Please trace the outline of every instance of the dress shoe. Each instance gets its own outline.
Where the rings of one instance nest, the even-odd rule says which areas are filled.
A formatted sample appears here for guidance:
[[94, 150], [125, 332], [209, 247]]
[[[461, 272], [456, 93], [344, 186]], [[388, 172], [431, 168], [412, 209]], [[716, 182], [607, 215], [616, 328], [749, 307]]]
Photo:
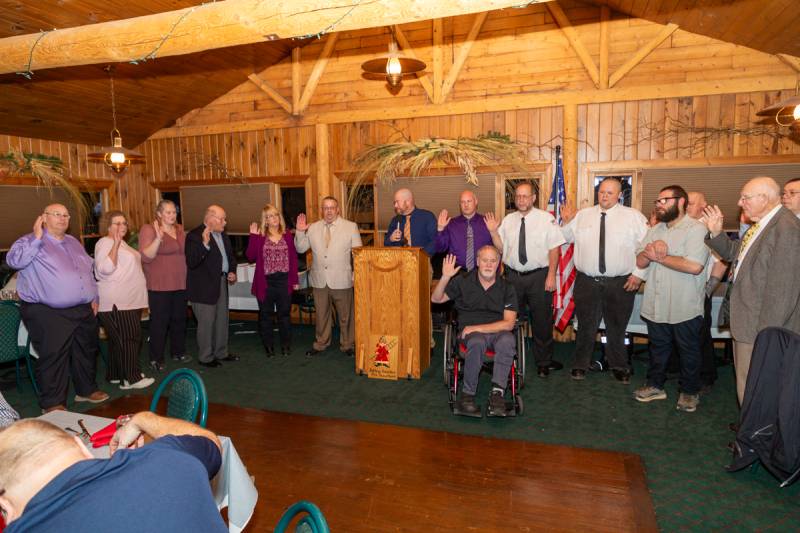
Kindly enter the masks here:
[[323, 350], [317, 350], [313, 348], [309, 350], [308, 350], [305, 355], [308, 357], [313, 357], [323, 353]]
[[66, 407], [63, 405], [59, 404], [59, 405], [52, 406], [44, 409], [42, 409], [42, 414], [45, 414], [54, 411], [66, 411]]
[[[164, 363], [162, 363], [155, 361], [150, 361], [149, 363], [149, 367], [152, 371], [157, 372], [162, 372], [166, 369]], [[118, 382], [119, 384], [119, 380], [115, 380]]]
[[738, 433], [740, 427], [738, 423], [734, 422], [728, 424], [728, 429], [733, 432], [736, 433]]
[[461, 398], [458, 401], [457, 407], [458, 411], [464, 414], [471, 415], [480, 415], [481, 411], [479, 407], [476, 404], [474, 395], [462, 394]]
[[351, 349], [343, 350], [343, 352], [346, 356], [353, 357], [354, 357], [355, 353], [354, 349], [353, 348], [349, 348]]
[[537, 375], [541, 378], [546, 378], [549, 374], [549, 367], [547, 366], [539, 366], [538, 369]]
[[548, 366], [549, 370], [551, 370], [555, 371], [563, 369], [563, 364], [555, 360], [551, 360]]
[[204, 367], [209, 368], [213, 368], [220, 367], [223, 365], [217, 360], [212, 360], [208, 362], [198, 361], [198, 364]]
[[265, 351], [266, 357], [273, 357], [275, 354], [273, 347], [265, 347]]
[[586, 372], [585, 370], [581, 369], [573, 369], [571, 372], [571, 378], [574, 380], [580, 381], [581, 380], [585, 380]]
[[630, 371], [626, 370], [617, 369], [613, 369], [612, 373], [615, 379], [623, 384], [630, 384], [630, 380], [631, 376]]
[[233, 354], [229, 354], [227, 357], [220, 359], [220, 361], [229, 362], [236, 362], [240, 360], [240, 356]]
[[172, 359], [174, 362], [181, 363], [187, 363], [191, 361], [192, 360], [191, 356], [185, 355], [186, 354], [179, 356], [173, 356]]
[[283, 346], [281, 350], [282, 355], [285, 356], [290, 356], [291, 352], [291, 348], [288, 346]]
[[503, 393], [499, 391], [493, 391], [489, 399], [488, 412], [489, 416], [498, 417], [507, 417], [507, 411]]
[[102, 391], [98, 390], [93, 392], [93, 393], [86, 397], [75, 394], [74, 401], [77, 402], [101, 403], [109, 399], [109, 395]]

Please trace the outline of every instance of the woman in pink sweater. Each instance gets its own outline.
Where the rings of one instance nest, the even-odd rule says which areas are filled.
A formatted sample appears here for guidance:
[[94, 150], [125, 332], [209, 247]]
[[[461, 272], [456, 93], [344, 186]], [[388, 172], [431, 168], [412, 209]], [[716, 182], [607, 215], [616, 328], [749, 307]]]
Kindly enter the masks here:
[[94, 258], [99, 298], [98, 317], [107, 334], [110, 347], [109, 363], [107, 378], [112, 384], [121, 382], [120, 389], [138, 389], [150, 386], [155, 380], [146, 376], [140, 371], [139, 354], [142, 340], [141, 321], [142, 310], [147, 307], [147, 291], [139, 252], [127, 244], [124, 239], [128, 230], [127, 216], [120, 211], [110, 211], [103, 214], [100, 223], [100, 228], [107, 228], [107, 235], [96, 242]]

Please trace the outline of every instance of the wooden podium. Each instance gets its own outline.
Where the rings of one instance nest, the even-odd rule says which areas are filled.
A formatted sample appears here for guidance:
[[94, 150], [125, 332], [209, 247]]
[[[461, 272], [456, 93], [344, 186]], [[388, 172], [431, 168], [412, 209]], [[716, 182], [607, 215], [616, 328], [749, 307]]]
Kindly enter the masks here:
[[[420, 247], [361, 247], [353, 250], [354, 258], [354, 283], [356, 372], [385, 379], [418, 378], [430, 363], [431, 318], [430, 311], [430, 263], [427, 254]], [[386, 363], [379, 376], [375, 371], [378, 364], [375, 356], [384, 352]]]

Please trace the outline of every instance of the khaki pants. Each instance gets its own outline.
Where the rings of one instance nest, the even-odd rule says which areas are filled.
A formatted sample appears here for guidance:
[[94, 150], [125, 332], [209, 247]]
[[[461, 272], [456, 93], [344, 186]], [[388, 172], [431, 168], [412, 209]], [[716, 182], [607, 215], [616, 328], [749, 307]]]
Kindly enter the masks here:
[[752, 353], [754, 344], [739, 342], [734, 340], [733, 345], [737, 391], [737, 395], [740, 407], [742, 407], [747, 378], [750, 366]]
[[354, 349], [354, 322], [353, 289], [331, 289], [327, 286], [323, 288], [313, 288], [313, 294], [315, 307], [316, 321], [315, 331], [316, 337], [313, 348], [321, 351], [326, 349], [330, 344], [333, 319], [333, 308], [335, 307], [339, 319], [340, 333], [340, 350], [345, 351]]

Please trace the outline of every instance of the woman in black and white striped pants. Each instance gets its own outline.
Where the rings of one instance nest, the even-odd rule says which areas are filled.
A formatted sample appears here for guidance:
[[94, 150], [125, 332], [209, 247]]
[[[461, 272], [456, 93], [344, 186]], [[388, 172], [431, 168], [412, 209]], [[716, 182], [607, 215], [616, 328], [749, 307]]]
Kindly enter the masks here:
[[127, 220], [123, 212], [111, 211], [104, 214], [100, 227], [107, 227], [108, 235], [99, 240], [95, 248], [95, 268], [99, 297], [99, 319], [108, 336], [110, 347], [109, 366], [107, 378], [111, 383], [120, 383], [120, 389], [138, 389], [147, 387], [153, 383], [155, 379], [145, 376], [140, 369], [139, 356], [142, 342], [141, 319], [142, 309], [147, 308], [147, 291], [139, 252], [128, 245], [124, 240], [127, 230]]

